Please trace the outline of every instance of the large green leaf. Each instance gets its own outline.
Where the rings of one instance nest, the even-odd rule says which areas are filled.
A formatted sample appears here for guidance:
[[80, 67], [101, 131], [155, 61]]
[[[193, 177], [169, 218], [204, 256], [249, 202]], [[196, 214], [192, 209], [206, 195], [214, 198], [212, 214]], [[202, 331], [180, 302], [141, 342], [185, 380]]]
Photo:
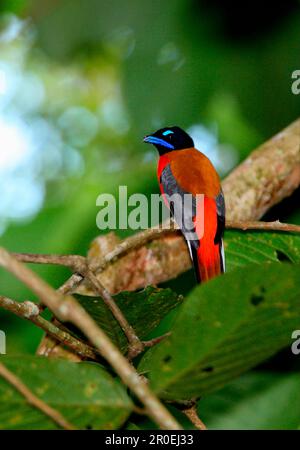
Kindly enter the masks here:
[[296, 263], [300, 263], [300, 235], [290, 233], [261, 231], [243, 231], [231, 230], [226, 232], [225, 239], [226, 267], [229, 272], [238, 266], [244, 266], [253, 263], [257, 263], [272, 262], [286, 260]]
[[[126, 423], [125, 430], [156, 430], [160, 427], [154, 422], [149, 417], [140, 415], [133, 415], [130, 421]], [[184, 430], [191, 430], [196, 429], [192, 423], [183, 412], [176, 407], [171, 404], [166, 403], [165, 407], [169, 410], [170, 414], [174, 417]]]
[[198, 411], [200, 416], [208, 428], [225, 429], [296, 429], [300, 422], [300, 380], [299, 373], [284, 374], [284, 373], [259, 372], [255, 373], [246, 374], [228, 385], [221, 390], [202, 399], [198, 405]]
[[[169, 312], [182, 302], [183, 298], [174, 293], [171, 289], [161, 289], [150, 287], [138, 292], [122, 292], [114, 297], [117, 304], [138, 335], [141, 339], [145, 338], [160, 322]], [[97, 323], [122, 350], [126, 352], [127, 346], [127, 340], [120, 326], [101, 298], [95, 297], [76, 295], [80, 303], [94, 319]]]
[[280, 349], [290, 344], [292, 331], [299, 328], [300, 316], [300, 267], [276, 263], [259, 266], [249, 266], [216, 278], [205, 284], [194, 289], [182, 306], [173, 327], [171, 336], [147, 352], [141, 361], [139, 370], [149, 375], [152, 388], [162, 397], [170, 399], [185, 399], [198, 396], [218, 389], [237, 376], [271, 356]]
[[[60, 360], [50, 360], [46, 358], [34, 356], [21, 356], [17, 357], [1, 356], [0, 361], [5, 364], [7, 368], [17, 375], [36, 395], [61, 413], [79, 429], [116, 429], [126, 420], [132, 409], [132, 403], [121, 384], [115, 380], [100, 366], [93, 363], [77, 363]], [[10, 384], [0, 377], [0, 429], [54, 429], [59, 428], [52, 420], [34, 407], [28, 405], [24, 398]]]

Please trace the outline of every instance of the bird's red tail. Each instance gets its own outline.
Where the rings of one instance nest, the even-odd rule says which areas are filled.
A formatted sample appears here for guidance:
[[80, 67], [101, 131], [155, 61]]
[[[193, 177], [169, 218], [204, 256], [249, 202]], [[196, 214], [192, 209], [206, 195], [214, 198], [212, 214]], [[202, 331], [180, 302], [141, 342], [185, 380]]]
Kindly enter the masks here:
[[202, 282], [206, 281], [216, 276], [221, 274], [223, 272], [222, 268], [221, 257], [221, 250], [220, 246], [223, 244], [216, 244], [218, 245], [213, 244], [205, 244], [197, 250], [198, 268], [201, 281]]
[[[199, 246], [197, 250], [195, 248], [192, 252], [192, 257], [198, 282], [204, 282], [224, 272], [224, 263], [223, 244], [222, 240], [215, 244], [215, 238], [217, 230], [217, 213], [215, 200], [210, 198], [205, 197], [204, 202], [204, 231], [203, 235], [199, 241]], [[200, 237], [200, 233], [197, 233], [197, 224], [196, 226], [196, 232]]]

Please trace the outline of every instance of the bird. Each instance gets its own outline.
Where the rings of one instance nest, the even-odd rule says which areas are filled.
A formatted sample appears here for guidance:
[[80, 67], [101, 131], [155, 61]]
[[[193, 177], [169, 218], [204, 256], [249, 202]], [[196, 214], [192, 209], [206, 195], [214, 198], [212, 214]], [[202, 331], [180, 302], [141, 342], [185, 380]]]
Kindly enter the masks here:
[[[157, 170], [157, 176], [161, 193], [170, 211], [171, 215], [179, 227], [186, 241], [194, 268], [197, 283], [203, 283], [225, 272], [225, 260], [223, 239], [225, 224], [225, 202], [218, 173], [208, 157], [194, 147], [194, 142], [191, 136], [178, 126], [160, 128], [152, 134], [146, 135], [143, 140], [146, 143], [154, 145], [158, 151], [159, 155]], [[190, 197], [191, 201], [186, 203], [185, 199]]]

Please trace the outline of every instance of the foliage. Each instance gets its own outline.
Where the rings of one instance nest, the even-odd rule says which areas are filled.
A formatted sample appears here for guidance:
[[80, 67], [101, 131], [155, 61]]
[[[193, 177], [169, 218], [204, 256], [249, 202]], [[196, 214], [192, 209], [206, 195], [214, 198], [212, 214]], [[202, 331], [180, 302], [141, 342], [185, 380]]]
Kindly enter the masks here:
[[199, 402], [198, 407], [199, 413], [209, 428], [226, 429], [298, 429], [300, 413], [299, 384], [299, 373], [280, 374], [280, 373], [264, 371], [256, 371], [243, 376], [232, 382], [218, 392], [204, 398]]
[[255, 263], [260, 264], [265, 262], [286, 261], [294, 263], [300, 263], [300, 236], [296, 234], [285, 234], [269, 232], [247, 232], [247, 233], [235, 230], [226, 231], [225, 247], [226, 253], [227, 268], [229, 271], [235, 268]]
[[[18, 357], [14, 356], [2, 356], [1, 361], [14, 373], [21, 378], [26, 385], [40, 398], [60, 412], [72, 423], [77, 427], [85, 429], [113, 429], [122, 425], [132, 410], [132, 403], [125, 390], [118, 381], [113, 379], [100, 365], [89, 363], [76, 364], [72, 362], [57, 360], [51, 360], [43, 357], [29, 356]], [[0, 406], [1, 429], [54, 429], [58, 428], [55, 423], [41, 412], [27, 403], [23, 396], [16, 392], [14, 388], [0, 378]]]
[[[99, 234], [95, 221], [97, 195], [106, 192], [117, 194], [117, 185], [128, 185], [128, 193], [141, 192], [148, 196], [157, 191], [154, 153], [140, 142], [144, 134], [164, 124], [179, 124], [193, 132], [198, 145], [213, 161], [223, 177], [256, 146], [299, 116], [299, 98], [291, 93], [291, 72], [297, 68], [300, 47], [299, 32], [299, 10], [289, 9], [274, 22], [270, 16], [262, 31], [253, 20], [254, 35], [234, 28], [244, 22], [244, 12], [231, 22], [222, 6], [208, 6], [208, 2], [177, 0], [170, 2], [135, 0], [127, 2], [97, 0], [48, 2], [37, 0], [4, 0], [0, 6], [0, 164], [1, 176], [0, 223], [1, 245], [12, 251], [65, 254], [72, 253], [85, 254], [92, 239]], [[196, 399], [199, 416], [209, 428], [295, 429], [300, 427], [299, 358], [290, 352], [292, 330], [299, 329], [300, 265], [300, 236], [286, 233], [226, 231], [225, 246], [228, 274], [194, 289], [190, 272], [160, 288], [150, 286], [139, 292], [122, 292], [114, 298], [142, 341], [171, 331], [170, 336], [135, 360], [134, 364], [143, 375], [149, 377], [151, 386], [162, 400]], [[0, 329], [6, 331], [8, 356], [1, 356], [0, 360], [37, 395], [79, 428], [111, 429], [115, 428], [142, 429], [157, 426], [150, 420], [133, 414], [134, 399], [104, 361], [76, 363], [33, 356], [43, 333], [31, 324], [0, 310]], [[28, 405], [19, 393], [0, 377], [0, 429], [50, 429], [58, 427], [41, 412]], [[125, 355], [128, 342], [119, 325], [99, 298], [76, 295], [79, 301]], [[268, 219], [300, 223], [299, 192], [269, 213]], [[1, 269], [0, 280], [3, 294], [19, 300], [33, 299], [30, 291]], [[65, 268], [34, 267], [53, 287], [58, 287], [69, 273]], [[184, 428], [193, 428], [176, 403], [168, 407]], [[9, 139], [11, 130], [21, 138], [14, 153]], [[256, 1], [251, 6], [255, 17], [262, 17]], [[83, 338], [76, 328], [66, 325], [72, 335]], [[119, 230], [121, 238], [128, 234], [128, 230]], [[13, 162], [4, 158], [11, 154]]]
[[[138, 337], [143, 340], [152, 332], [167, 314], [182, 302], [182, 297], [177, 295], [169, 289], [158, 289], [149, 286], [149, 287], [139, 292], [134, 293], [130, 292], [123, 292], [113, 297], [122, 312], [134, 329]], [[122, 351], [126, 353], [127, 347], [127, 340], [120, 326], [116, 320], [100, 298], [75, 295], [80, 303], [96, 322], [118, 346]]]
[[291, 343], [291, 331], [297, 328], [299, 321], [300, 270], [298, 265], [294, 267], [275, 264], [271, 264], [258, 271], [256, 266], [249, 266], [238, 271], [217, 278], [202, 286], [195, 288], [187, 298], [180, 310], [170, 337], [146, 353], [139, 366], [142, 372], [148, 374], [153, 388], [161, 396], [168, 399], [187, 400], [218, 389], [236, 376], [260, 363]]

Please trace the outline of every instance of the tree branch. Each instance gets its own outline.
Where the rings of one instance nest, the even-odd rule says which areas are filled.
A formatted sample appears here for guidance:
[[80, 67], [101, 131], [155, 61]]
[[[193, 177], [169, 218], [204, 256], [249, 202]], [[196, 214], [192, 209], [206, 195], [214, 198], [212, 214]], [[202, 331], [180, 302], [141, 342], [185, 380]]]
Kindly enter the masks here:
[[80, 255], [55, 255], [23, 253], [14, 253], [10, 253], [19, 261], [26, 263], [47, 264], [61, 265], [70, 268], [72, 271], [80, 273], [86, 269], [86, 258]]
[[134, 249], [138, 248], [147, 243], [156, 239], [166, 236], [170, 235], [175, 232], [179, 233], [178, 227], [174, 221], [162, 223], [161, 227], [153, 227], [131, 236], [124, 240], [119, 244], [111, 251], [104, 256], [100, 262], [93, 261], [90, 266], [93, 271], [97, 274], [102, 272], [108, 265], [116, 260], [122, 256], [126, 255], [130, 251]]
[[99, 350], [101, 354], [108, 362], [126, 385], [134, 392], [137, 397], [145, 406], [148, 414], [161, 428], [174, 430], [182, 428], [179, 424], [151, 391], [147, 384], [141, 379], [134, 368], [88, 314], [73, 297], [69, 295], [65, 297], [50, 286], [27, 267], [18, 261], [4, 249], [0, 247], [0, 265], [7, 269], [32, 290], [49, 309], [62, 321], [68, 321], [72, 323], [81, 330], [93, 345]]
[[227, 216], [227, 220], [256, 220], [260, 218], [273, 206], [292, 194], [293, 191], [299, 187], [300, 183], [300, 118], [294, 122], [260, 146], [253, 152], [249, 156], [249, 157], [230, 173], [223, 183], [223, 188], [226, 202]]
[[[98, 274], [105, 270], [107, 266], [128, 253], [128, 252], [139, 248], [147, 243], [171, 234], [180, 236], [180, 230], [174, 222], [171, 228], [167, 227], [168, 223], [165, 223], [163, 228], [151, 228], [136, 234], [124, 240], [98, 262], [95, 260], [91, 266], [96, 274]], [[300, 225], [282, 223], [279, 221], [268, 222], [258, 221], [238, 221], [226, 220], [226, 229], [255, 230], [257, 230], [291, 232], [300, 233]]]
[[61, 413], [51, 407], [31, 392], [29, 388], [13, 373], [2, 363], [0, 363], [0, 375], [9, 383], [26, 399], [29, 404], [43, 412], [43, 413], [49, 417], [58, 425], [62, 428], [69, 430], [75, 430], [76, 428], [68, 421], [63, 417]]
[[15, 314], [19, 317], [27, 320], [33, 323], [62, 344], [68, 347], [74, 352], [84, 358], [87, 358], [95, 360], [99, 359], [100, 353], [96, 351], [91, 347], [74, 337], [69, 333], [59, 328], [52, 322], [48, 321], [39, 315], [39, 309], [37, 305], [29, 301], [26, 301], [22, 303], [18, 302], [4, 296], [0, 296], [0, 307]]

